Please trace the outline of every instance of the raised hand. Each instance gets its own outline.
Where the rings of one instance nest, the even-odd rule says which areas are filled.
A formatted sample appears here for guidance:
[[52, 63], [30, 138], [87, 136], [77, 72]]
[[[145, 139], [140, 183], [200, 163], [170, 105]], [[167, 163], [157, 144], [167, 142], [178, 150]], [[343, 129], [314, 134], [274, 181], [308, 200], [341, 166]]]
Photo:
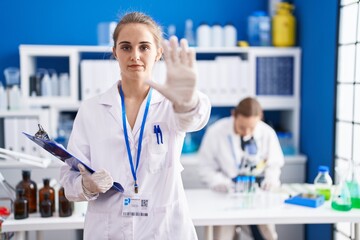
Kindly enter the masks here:
[[159, 84], [152, 81], [146, 81], [149, 85], [158, 91], [173, 103], [174, 109], [177, 112], [181, 113], [188, 112], [195, 108], [199, 100], [196, 90], [197, 74], [195, 64], [196, 60], [194, 50], [189, 48], [187, 40], [181, 38], [180, 45], [180, 49], [177, 37], [173, 36], [169, 41], [164, 41], [163, 45], [165, 62], [167, 69], [167, 77], [164, 85]]

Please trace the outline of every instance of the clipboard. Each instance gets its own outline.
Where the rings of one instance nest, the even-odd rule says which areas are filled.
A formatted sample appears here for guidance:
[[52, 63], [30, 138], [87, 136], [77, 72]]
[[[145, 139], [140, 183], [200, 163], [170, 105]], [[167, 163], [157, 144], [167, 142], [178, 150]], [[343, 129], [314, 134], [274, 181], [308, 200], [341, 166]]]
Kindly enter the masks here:
[[[78, 167], [77, 166], [79, 163], [83, 165], [91, 174], [95, 172], [93, 169], [71, 154], [60, 144], [52, 140], [47, 140], [36, 137], [31, 135], [24, 132], [22, 132], [25, 136], [35, 143], [60, 160], [70, 166], [72, 170], [79, 171]], [[112, 189], [119, 192], [124, 192], [124, 190], [120, 183], [116, 182], [114, 182], [112, 187], [110, 188]]]

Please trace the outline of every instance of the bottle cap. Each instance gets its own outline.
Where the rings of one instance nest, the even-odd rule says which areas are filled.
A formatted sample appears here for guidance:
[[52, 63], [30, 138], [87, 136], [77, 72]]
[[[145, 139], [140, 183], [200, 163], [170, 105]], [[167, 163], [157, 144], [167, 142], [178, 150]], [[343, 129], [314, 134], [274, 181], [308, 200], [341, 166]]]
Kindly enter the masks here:
[[28, 170], [23, 170], [22, 172], [22, 176], [25, 178], [30, 178], [30, 176], [31, 172]]
[[319, 166], [318, 171], [321, 172], [329, 172], [329, 168], [326, 166]]
[[43, 181], [44, 186], [47, 185], [49, 185], [50, 179], [48, 178], [44, 178]]

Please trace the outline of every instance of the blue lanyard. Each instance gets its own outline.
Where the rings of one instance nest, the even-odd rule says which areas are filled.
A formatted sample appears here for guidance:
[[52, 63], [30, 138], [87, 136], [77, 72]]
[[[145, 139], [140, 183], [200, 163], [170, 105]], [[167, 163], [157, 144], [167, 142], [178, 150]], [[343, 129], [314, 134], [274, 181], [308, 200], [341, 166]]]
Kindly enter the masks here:
[[136, 165], [134, 169], [133, 159], [131, 153], [126, 124], [126, 111], [124, 98], [124, 94], [122, 90], [122, 86], [120, 84], [120, 93], [122, 109], [122, 119], [124, 132], [124, 136], [128, 155], [128, 157], [132, 173], [134, 181], [134, 189], [135, 193], [138, 193], [138, 189], [137, 178], [136, 174], [140, 160], [140, 156], [142, 145], [143, 134], [145, 126], [147, 116], [151, 99], [152, 91], [152, 89], [150, 88], [143, 117], [140, 132], [138, 143], [138, 149], [137, 154]]

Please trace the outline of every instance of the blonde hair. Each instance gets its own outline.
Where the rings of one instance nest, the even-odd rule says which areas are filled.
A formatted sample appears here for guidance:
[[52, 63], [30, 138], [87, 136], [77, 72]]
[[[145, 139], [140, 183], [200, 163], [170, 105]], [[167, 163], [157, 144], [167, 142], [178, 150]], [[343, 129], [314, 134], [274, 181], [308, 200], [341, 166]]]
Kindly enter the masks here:
[[163, 40], [163, 34], [161, 26], [156, 23], [151, 17], [143, 13], [139, 12], [131, 12], [126, 14], [120, 19], [113, 33], [114, 49], [116, 46], [116, 42], [119, 34], [125, 24], [138, 23], [147, 25], [152, 33], [157, 47], [160, 48], [162, 40]]
[[235, 107], [234, 112], [235, 116], [240, 115], [247, 117], [255, 117], [259, 116], [261, 119], [263, 116], [263, 112], [262, 108], [260, 104], [255, 98], [248, 97], [240, 101], [240, 103]]

